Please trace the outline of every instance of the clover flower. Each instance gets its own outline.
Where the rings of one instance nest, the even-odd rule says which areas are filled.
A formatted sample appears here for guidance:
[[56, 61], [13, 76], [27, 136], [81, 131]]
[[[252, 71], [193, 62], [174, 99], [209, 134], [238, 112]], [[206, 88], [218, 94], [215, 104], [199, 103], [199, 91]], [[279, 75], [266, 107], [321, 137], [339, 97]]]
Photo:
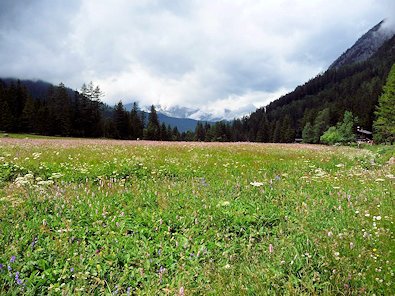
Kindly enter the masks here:
[[179, 295], [182, 296], [186, 295], [185, 294], [185, 292], [184, 287], [180, 287], [179, 291]]

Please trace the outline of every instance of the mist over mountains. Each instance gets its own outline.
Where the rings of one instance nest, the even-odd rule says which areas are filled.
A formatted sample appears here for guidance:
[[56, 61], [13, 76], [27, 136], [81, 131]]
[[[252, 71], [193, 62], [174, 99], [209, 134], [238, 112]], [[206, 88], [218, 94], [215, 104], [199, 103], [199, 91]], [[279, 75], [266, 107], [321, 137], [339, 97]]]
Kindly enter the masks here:
[[[363, 126], [367, 129], [371, 129], [373, 118], [373, 112], [387, 75], [394, 60], [394, 33], [393, 26], [386, 21], [381, 21], [356, 41], [354, 45], [344, 52], [339, 58], [334, 61], [327, 71], [318, 75], [303, 85], [296, 87], [295, 90], [281, 97], [264, 107], [256, 109], [252, 104], [240, 105], [237, 110], [251, 114], [240, 118], [234, 110], [232, 111], [224, 106], [222, 116], [205, 112], [197, 108], [190, 108], [182, 106], [172, 106], [156, 105], [159, 121], [171, 127], [177, 127], [180, 132], [194, 131], [198, 124], [198, 120], [213, 126], [215, 122], [226, 119], [233, 120], [224, 123], [221, 127], [223, 136], [219, 136], [220, 139], [243, 141], [274, 141], [275, 128], [284, 125], [283, 119], [287, 116], [287, 129], [293, 131], [290, 135], [300, 136], [304, 125], [308, 122], [313, 122], [318, 114], [325, 108], [329, 109], [331, 125], [336, 123], [346, 109], [357, 114]], [[20, 82], [34, 99], [46, 98], [49, 92], [54, 86], [47, 82], [39, 80], [22, 80]], [[104, 117], [112, 117], [113, 107], [103, 104]], [[18, 82], [13, 78], [5, 78], [1, 80], [7, 85]], [[66, 87], [65, 90], [70, 98], [75, 96], [76, 91]], [[149, 106], [140, 106], [142, 111], [148, 116]], [[126, 111], [130, 111], [132, 103], [125, 104]], [[260, 130], [266, 129], [266, 136], [262, 137]], [[291, 140], [290, 136], [287, 141]]]
[[342, 66], [366, 61], [369, 58], [382, 46], [384, 42], [388, 40], [394, 35], [395, 31], [395, 27], [387, 20], [383, 20], [372, 28], [356, 41], [354, 45], [345, 52], [330, 65], [329, 69], [338, 68]]

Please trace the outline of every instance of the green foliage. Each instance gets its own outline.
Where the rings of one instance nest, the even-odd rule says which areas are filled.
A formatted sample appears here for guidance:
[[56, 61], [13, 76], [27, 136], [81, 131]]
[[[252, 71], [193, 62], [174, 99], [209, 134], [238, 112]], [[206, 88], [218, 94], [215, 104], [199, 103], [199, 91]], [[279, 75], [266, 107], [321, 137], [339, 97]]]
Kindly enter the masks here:
[[395, 139], [395, 63], [393, 65], [387, 79], [387, 81], [383, 88], [383, 93], [380, 97], [378, 101], [378, 105], [375, 113], [376, 117], [374, 124], [374, 137], [375, 141], [380, 142], [387, 142], [394, 143]]
[[332, 145], [337, 143], [342, 144], [347, 144], [356, 141], [356, 135], [354, 131], [355, 126], [358, 121], [357, 117], [354, 117], [352, 113], [347, 110], [344, 114], [343, 121], [338, 123], [336, 126], [331, 127], [321, 136], [320, 141], [325, 144], [330, 144]]
[[[314, 124], [312, 125], [308, 120], [304, 127], [302, 134], [303, 142], [306, 143], [318, 143], [320, 142], [320, 138], [324, 132], [328, 129], [330, 120], [330, 112], [329, 108], [325, 108], [319, 112], [318, 113], [314, 120]], [[305, 113], [310, 115], [311, 117], [311, 112], [307, 112]]]
[[321, 111], [318, 114], [314, 121], [313, 131], [314, 135], [312, 144], [313, 143], [319, 143], [321, 135], [329, 128], [330, 124], [330, 112], [329, 108], [326, 108]]
[[154, 105], [152, 105], [148, 117], [148, 122], [147, 127], [145, 131], [144, 138], [148, 140], [160, 140], [160, 126], [158, 118]]
[[313, 127], [311, 123], [309, 122], [307, 122], [302, 132], [302, 136], [304, 144], [305, 143], [314, 143], [315, 139], [315, 135]]
[[322, 143], [332, 145], [338, 143], [342, 143], [343, 138], [339, 130], [334, 126], [331, 126], [320, 138], [320, 140]]
[[163, 143], [135, 144], [127, 142], [72, 139], [40, 140], [9, 139], [0, 144], [0, 295], [158, 295], [162, 294], [183, 295], [221, 294], [226, 295], [320, 295], [363, 294], [390, 295], [394, 289], [392, 270], [394, 223], [392, 195], [394, 167], [378, 164], [395, 153], [393, 146], [371, 148], [373, 152], [347, 147], [340, 147], [246, 144]]

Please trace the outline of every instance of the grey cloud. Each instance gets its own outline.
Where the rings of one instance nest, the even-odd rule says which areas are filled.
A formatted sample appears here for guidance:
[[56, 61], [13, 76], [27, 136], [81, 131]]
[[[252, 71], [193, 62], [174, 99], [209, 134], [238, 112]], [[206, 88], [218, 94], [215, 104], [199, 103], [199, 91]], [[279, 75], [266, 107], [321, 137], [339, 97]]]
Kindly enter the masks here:
[[226, 114], [244, 113], [293, 88], [322, 71], [365, 32], [394, 10], [394, 1], [355, 0], [346, 2], [341, 0], [325, 1], [262, 1], [246, 0], [226, 3], [212, 0], [189, 1], [177, 0], [168, 1], [152, 0], [131, 1], [125, 0], [104, 1], [84, 0], [63, 1], [59, 0], [27, 1], [15, 1], [5, 0], [0, 2], [0, 77], [10, 76], [43, 79], [56, 84], [62, 81], [74, 89], [91, 80], [100, 83], [106, 95], [105, 101], [111, 104], [122, 98], [138, 98], [142, 104], [180, 105], [207, 110], [220, 114], [224, 113], [224, 105], [232, 110]]

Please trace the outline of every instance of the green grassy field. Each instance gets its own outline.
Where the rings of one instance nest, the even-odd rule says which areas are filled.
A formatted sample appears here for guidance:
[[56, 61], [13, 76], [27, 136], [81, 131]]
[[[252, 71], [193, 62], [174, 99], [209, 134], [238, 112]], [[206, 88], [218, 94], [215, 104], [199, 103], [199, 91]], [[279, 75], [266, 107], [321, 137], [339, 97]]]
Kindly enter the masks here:
[[248, 144], [159, 143], [97, 140], [0, 139], [0, 295], [77, 295], [82, 294], [207, 295], [391, 295], [394, 290], [394, 182], [395, 166], [385, 162], [395, 154], [394, 147], [363, 149], [300, 145]]

